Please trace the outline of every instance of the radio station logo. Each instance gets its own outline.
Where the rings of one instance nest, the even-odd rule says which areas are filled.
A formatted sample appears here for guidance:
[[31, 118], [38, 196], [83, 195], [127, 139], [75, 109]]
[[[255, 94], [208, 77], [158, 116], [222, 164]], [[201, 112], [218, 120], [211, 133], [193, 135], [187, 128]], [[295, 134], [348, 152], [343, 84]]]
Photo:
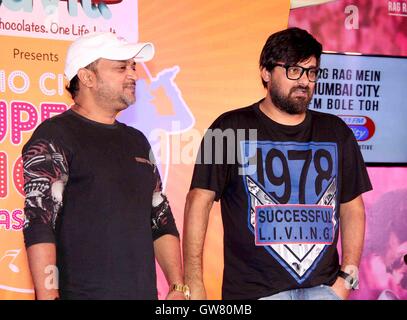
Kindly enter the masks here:
[[353, 132], [357, 141], [362, 142], [366, 141], [373, 137], [375, 130], [375, 124], [372, 119], [366, 116], [350, 115], [338, 115], [348, 126]]

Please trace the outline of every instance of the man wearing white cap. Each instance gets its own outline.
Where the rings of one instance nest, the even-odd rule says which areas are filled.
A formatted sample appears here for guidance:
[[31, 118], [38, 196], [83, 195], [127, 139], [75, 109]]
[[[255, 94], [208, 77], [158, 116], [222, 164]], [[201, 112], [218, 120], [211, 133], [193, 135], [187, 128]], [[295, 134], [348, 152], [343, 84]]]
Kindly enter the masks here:
[[75, 103], [70, 110], [43, 122], [36, 130], [23, 149], [23, 156], [26, 194], [24, 236], [37, 299], [157, 299], [155, 260], [156, 257], [171, 287], [167, 299], [181, 299], [188, 296], [188, 288], [183, 285], [178, 231], [167, 198], [162, 192], [160, 177], [152, 156], [150, 145], [142, 133], [115, 120], [117, 114], [135, 102], [136, 63], [150, 60], [154, 54], [154, 46], [149, 43], [131, 44], [111, 33], [93, 33], [80, 38], [71, 44], [66, 57], [65, 74], [69, 82], [67, 89], [71, 94]]

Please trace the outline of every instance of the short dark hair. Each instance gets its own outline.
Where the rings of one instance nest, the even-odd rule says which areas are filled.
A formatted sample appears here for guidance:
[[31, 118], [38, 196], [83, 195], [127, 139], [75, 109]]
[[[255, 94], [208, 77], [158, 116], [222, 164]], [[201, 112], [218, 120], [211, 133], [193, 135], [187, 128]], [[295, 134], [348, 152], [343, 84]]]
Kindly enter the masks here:
[[[70, 81], [68, 85], [65, 87], [67, 91], [71, 94], [72, 99], [74, 100], [77, 95], [79, 91], [79, 81], [80, 81], [77, 75], [75, 75]], [[97, 73], [96, 65], [98, 60], [96, 60], [84, 68], [89, 69]]]
[[[275, 33], [269, 36], [261, 52], [259, 64], [261, 69], [265, 68], [270, 72], [274, 63], [281, 62], [291, 65], [293, 65], [306, 60], [313, 56], [316, 58], [319, 66], [322, 49], [322, 45], [309, 33], [305, 30], [296, 27], [294, 28], [289, 28]], [[267, 88], [267, 83], [262, 79], [263, 86]]]
[[67, 86], [65, 87], [66, 89], [70, 94], [73, 100], [74, 100], [79, 90], [79, 79], [77, 75], [75, 75], [74, 78], [72, 78]]

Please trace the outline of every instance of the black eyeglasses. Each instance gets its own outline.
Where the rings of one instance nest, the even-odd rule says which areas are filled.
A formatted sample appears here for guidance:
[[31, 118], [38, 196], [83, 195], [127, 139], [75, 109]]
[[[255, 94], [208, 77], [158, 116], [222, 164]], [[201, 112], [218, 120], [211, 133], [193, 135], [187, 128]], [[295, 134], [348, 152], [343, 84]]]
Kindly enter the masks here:
[[313, 67], [309, 68], [305, 68], [297, 65], [296, 66], [292, 66], [284, 64], [275, 63], [271, 66], [278, 66], [282, 67], [286, 69], [286, 77], [291, 80], [297, 80], [301, 78], [304, 72], [306, 72], [307, 77], [310, 82], [316, 82], [318, 78], [319, 72], [319, 68], [315, 68]]

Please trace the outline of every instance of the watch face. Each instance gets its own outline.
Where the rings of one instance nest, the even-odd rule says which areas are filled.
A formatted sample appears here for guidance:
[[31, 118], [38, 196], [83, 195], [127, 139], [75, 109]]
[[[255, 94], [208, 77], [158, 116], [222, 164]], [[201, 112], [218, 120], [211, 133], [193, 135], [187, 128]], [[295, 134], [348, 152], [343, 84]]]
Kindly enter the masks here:
[[338, 276], [343, 278], [345, 280], [345, 284], [347, 288], [347, 289], [351, 289], [354, 290], [359, 288], [359, 281], [357, 275], [357, 273], [355, 277], [350, 274], [343, 271], [338, 272]]
[[358, 285], [359, 283], [358, 279], [354, 278], [350, 276], [349, 275], [346, 279], [346, 282], [348, 282], [352, 290], [358, 289]]
[[353, 279], [352, 288], [353, 289], [358, 289], [359, 287], [359, 283], [358, 279]]

